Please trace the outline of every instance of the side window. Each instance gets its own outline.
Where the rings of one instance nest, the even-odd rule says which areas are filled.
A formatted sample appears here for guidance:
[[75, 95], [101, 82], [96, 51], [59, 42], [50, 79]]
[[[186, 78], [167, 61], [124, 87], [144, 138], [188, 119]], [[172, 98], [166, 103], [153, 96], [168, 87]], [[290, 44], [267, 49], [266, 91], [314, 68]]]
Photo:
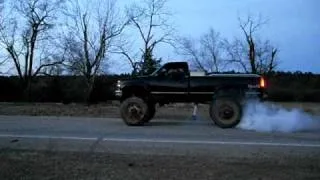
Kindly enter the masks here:
[[177, 73], [177, 69], [171, 68], [170, 70], [169, 68], [168, 75], [168, 76], [173, 77], [171, 76], [175, 76], [173, 75]]
[[160, 68], [160, 72], [159, 70], [158, 76], [163, 77], [164, 77], [168, 76], [168, 72], [166, 68], [165, 67], [161, 69]]
[[181, 68], [173, 68], [169, 70], [168, 73], [169, 78], [176, 80], [183, 80], [185, 76], [185, 73], [183, 69]]
[[159, 69], [158, 73], [157, 73], [159, 77], [171, 79], [179, 81], [185, 79], [185, 77], [187, 74], [186, 70], [180, 66], [171, 66], [167, 65], [169, 66], [165, 66], [160, 69]]

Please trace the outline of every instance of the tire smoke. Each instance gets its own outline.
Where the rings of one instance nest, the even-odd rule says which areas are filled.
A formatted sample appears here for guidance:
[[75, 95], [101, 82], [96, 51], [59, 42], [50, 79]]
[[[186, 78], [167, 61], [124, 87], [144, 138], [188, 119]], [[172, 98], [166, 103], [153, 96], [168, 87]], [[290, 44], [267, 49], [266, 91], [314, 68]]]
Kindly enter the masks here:
[[244, 107], [243, 113], [243, 117], [241, 121], [238, 125], [237, 128], [256, 131], [261, 132], [289, 132], [312, 131], [320, 131], [320, 118], [316, 117], [304, 112], [300, 109], [295, 108], [295, 109], [288, 110], [284, 108], [279, 105], [272, 104], [272, 103], [252, 101], [248, 101]]

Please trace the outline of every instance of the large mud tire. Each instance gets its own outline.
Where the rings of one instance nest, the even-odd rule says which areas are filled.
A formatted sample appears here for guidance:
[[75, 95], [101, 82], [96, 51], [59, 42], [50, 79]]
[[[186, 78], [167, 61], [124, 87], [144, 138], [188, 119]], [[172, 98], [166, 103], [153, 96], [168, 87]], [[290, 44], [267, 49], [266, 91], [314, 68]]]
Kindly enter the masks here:
[[240, 122], [242, 117], [242, 107], [240, 103], [237, 99], [238, 98], [226, 97], [216, 97], [212, 102], [210, 105], [209, 113], [211, 118], [218, 127], [223, 128], [233, 128], [237, 126]]
[[121, 103], [120, 108], [120, 113], [123, 120], [127, 125], [132, 126], [140, 126], [144, 124], [145, 123], [145, 119], [147, 115], [148, 109], [148, 107], [144, 100], [138, 97], [131, 97], [126, 99]]

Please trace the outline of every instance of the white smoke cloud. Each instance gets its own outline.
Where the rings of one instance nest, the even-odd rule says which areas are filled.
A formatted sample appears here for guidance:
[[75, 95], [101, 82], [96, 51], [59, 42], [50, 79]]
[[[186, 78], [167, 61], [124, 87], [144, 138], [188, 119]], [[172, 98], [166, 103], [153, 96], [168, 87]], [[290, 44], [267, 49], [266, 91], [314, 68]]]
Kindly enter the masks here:
[[320, 130], [320, 117], [315, 117], [310, 114], [303, 112], [303, 110], [295, 108], [295, 109], [288, 110], [278, 105], [270, 103], [265, 103], [267, 102], [262, 103], [254, 101], [250, 101], [245, 105], [242, 121], [238, 124], [237, 128], [262, 132], [287, 132], [310, 131]]

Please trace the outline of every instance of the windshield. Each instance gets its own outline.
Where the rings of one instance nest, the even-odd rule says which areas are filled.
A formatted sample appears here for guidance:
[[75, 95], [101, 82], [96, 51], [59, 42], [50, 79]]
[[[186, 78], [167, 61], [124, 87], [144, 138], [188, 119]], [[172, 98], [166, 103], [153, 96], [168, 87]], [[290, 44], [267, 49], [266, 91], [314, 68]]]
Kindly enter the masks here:
[[159, 73], [163, 71], [165, 67], [164, 66], [160, 66], [160, 67], [156, 69], [153, 73], [150, 74], [150, 76], [155, 76], [159, 75]]

